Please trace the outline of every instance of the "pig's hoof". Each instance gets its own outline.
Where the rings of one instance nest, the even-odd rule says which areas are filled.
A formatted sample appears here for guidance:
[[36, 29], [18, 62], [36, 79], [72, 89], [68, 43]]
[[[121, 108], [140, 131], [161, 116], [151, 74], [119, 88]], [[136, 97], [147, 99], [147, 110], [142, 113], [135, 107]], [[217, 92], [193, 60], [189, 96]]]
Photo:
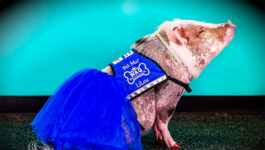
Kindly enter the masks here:
[[180, 148], [180, 144], [179, 146], [176, 142], [172, 147], [175, 148]]

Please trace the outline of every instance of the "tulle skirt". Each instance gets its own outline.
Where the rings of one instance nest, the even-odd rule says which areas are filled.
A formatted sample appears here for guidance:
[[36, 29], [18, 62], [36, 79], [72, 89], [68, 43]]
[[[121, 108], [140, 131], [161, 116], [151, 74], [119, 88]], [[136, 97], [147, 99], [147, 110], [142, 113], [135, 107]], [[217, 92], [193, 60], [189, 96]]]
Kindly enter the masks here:
[[141, 139], [141, 129], [134, 111], [129, 99], [126, 98], [127, 94], [125, 87], [117, 78], [95, 69], [87, 69], [87, 68], [77, 72], [59, 86], [49, 98], [30, 124], [33, 128], [33, 132], [35, 133], [39, 140], [46, 144], [50, 144], [57, 150], [69, 149], [88, 150], [128, 150], [142, 150]]

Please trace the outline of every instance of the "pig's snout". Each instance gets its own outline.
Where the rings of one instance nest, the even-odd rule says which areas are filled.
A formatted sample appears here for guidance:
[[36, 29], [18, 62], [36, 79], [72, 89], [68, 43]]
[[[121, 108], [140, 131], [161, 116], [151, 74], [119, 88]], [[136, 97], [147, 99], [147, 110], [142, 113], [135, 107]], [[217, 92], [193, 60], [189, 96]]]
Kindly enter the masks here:
[[227, 23], [227, 24], [230, 28], [235, 29], [236, 27], [229, 19]]
[[224, 25], [228, 25], [227, 31], [226, 32], [226, 36], [224, 38], [224, 47], [228, 45], [227, 44], [233, 39], [234, 33], [234, 29], [237, 27], [233, 24], [232, 23], [229, 19], [228, 22]]

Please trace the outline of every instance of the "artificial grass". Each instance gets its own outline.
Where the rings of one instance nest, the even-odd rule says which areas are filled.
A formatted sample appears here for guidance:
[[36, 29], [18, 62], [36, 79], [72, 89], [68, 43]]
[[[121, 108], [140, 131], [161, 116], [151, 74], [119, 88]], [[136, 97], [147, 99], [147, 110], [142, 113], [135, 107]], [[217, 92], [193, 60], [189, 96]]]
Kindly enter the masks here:
[[[252, 150], [265, 150], [265, 121], [264, 114], [241, 114], [211, 113], [204, 114], [190, 113], [186, 114], [180, 113], [175, 113], [169, 124], [169, 129], [173, 137], [181, 146], [180, 150]], [[36, 139], [36, 136], [31, 132], [32, 128], [29, 124], [33, 119], [36, 114], [0, 114], [0, 150], [26, 150], [28, 145], [31, 141]], [[145, 150], [164, 150], [169, 149], [161, 142], [156, 140], [152, 129], [148, 134], [142, 137], [142, 143]]]

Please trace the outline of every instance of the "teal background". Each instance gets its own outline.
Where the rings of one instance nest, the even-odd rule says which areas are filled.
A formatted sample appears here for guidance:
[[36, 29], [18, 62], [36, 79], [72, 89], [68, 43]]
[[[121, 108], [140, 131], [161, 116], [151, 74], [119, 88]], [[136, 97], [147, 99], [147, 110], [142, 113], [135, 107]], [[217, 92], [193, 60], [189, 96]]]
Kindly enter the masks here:
[[20, 96], [49, 95], [65, 80], [78, 70], [85, 68], [94, 68], [101, 69], [130, 49], [131, 44], [145, 35], [153, 33], [162, 22], [176, 18], [201, 21], [213, 23], [224, 23], [229, 19], [237, 26], [234, 38], [228, 46], [205, 69], [200, 75], [198, 79], [194, 79], [190, 85], [193, 90], [190, 94], [185, 93], [185, 95], [265, 95], [265, 71], [264, 67], [265, 61], [265, 29], [264, 12], [258, 9], [253, 5], [242, 1], [230, 0], [223, 1], [219, 0], [214, 1], [208, 0], [199, 1], [195, 0], [182, 1], [170, 0], [164, 1], [75, 1], [28, 1], [14, 5], [7, 10], [1, 15], [0, 26], [0, 95], [15, 95]]

